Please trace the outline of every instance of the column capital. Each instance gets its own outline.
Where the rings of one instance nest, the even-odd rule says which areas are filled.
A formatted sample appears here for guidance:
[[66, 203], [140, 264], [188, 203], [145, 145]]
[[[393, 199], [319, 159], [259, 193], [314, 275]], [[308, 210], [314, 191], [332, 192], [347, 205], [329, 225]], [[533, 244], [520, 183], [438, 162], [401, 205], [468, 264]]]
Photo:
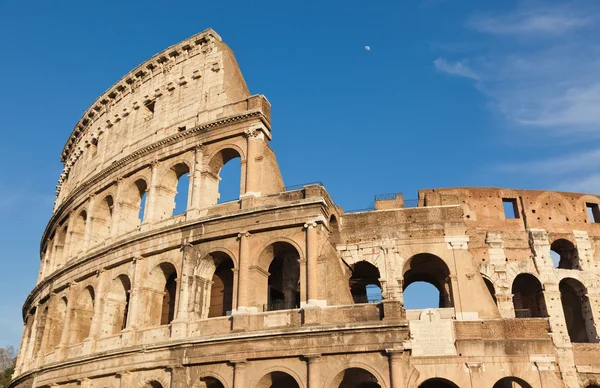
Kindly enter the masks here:
[[237, 368], [242, 368], [246, 366], [247, 366], [248, 362], [247, 359], [231, 359], [233, 360], [229, 360], [229, 363], [233, 365]]
[[237, 236], [238, 239], [241, 239], [242, 237], [246, 237], [246, 238], [251, 236], [251, 233], [246, 231], [241, 231], [243, 232], [239, 232]]
[[400, 348], [395, 348], [387, 349], [385, 350], [388, 355], [391, 359], [397, 358], [403, 355], [406, 351], [404, 347]]
[[304, 354], [303, 357], [304, 358], [310, 363], [320, 362], [322, 359], [322, 354], [318, 353], [310, 353], [308, 354]]
[[315, 228], [318, 226], [317, 221], [309, 221], [305, 223], [303, 227], [304, 229]]

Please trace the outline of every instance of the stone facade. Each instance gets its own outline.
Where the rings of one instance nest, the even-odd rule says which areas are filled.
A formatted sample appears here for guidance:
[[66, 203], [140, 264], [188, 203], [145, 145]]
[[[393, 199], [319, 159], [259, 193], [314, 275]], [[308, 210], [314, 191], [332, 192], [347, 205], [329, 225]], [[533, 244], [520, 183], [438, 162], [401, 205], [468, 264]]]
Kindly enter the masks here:
[[[597, 326], [600, 318], [600, 197], [592, 195], [492, 188], [452, 188], [419, 191], [418, 207], [406, 207], [401, 195], [378, 199], [373, 211], [344, 212], [318, 183], [286, 190], [271, 147], [270, 104], [264, 96], [250, 94], [230, 49], [209, 29], [161, 52], [129, 73], [107, 91], [84, 113], [64, 148], [55, 211], [42, 238], [39, 280], [23, 306], [24, 332], [12, 387], [111, 388], [152, 387], [240, 387], [383, 387], [387, 388], [446, 387], [597, 387], [600, 381], [600, 346]], [[439, 289], [439, 306], [423, 310], [404, 310], [404, 290], [415, 282], [427, 282]], [[219, 203], [220, 167], [237, 159], [241, 164], [239, 200]], [[188, 205], [184, 213], [174, 215], [175, 201]], [[381, 300], [369, 300], [372, 287], [381, 290]], [[177, 191], [182, 179], [189, 179], [189, 189]]]

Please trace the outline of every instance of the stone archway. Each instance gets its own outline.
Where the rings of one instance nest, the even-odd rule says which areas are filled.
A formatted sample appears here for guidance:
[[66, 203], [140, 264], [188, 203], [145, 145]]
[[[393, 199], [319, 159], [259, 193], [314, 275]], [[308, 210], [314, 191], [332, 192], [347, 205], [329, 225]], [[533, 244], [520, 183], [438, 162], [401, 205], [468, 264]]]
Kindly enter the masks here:
[[429, 379], [424, 382], [420, 385], [419, 384], [419, 388], [459, 388], [457, 385], [450, 381], [442, 378], [432, 378], [434, 379]]
[[260, 379], [254, 388], [298, 388], [300, 387], [298, 383], [295, 378], [288, 374], [284, 372], [274, 371], [267, 374]]

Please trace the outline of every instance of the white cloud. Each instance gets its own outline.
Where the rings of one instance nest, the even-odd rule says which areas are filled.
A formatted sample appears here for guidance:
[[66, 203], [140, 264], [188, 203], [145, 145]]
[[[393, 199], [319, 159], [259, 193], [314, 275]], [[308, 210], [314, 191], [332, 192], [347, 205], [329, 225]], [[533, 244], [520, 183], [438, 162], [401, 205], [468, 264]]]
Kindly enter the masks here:
[[455, 62], [449, 63], [446, 59], [442, 58], [437, 58], [434, 62], [435, 67], [438, 71], [446, 74], [478, 80], [479, 78], [477, 74], [465, 63], [461, 62]]
[[596, 194], [596, 195], [600, 194], [600, 174], [594, 174], [581, 178], [578, 180], [573, 180], [564, 184], [560, 185], [557, 189], [563, 191], [583, 193]]
[[521, 35], [525, 34], [529, 35], [533, 34], [540, 35], [558, 35], [587, 26], [594, 21], [590, 15], [584, 15], [574, 11], [567, 7], [563, 6], [561, 7], [542, 7], [535, 9], [521, 9], [507, 14], [487, 15], [477, 15], [470, 18], [467, 24], [470, 28], [481, 32], [500, 35]]

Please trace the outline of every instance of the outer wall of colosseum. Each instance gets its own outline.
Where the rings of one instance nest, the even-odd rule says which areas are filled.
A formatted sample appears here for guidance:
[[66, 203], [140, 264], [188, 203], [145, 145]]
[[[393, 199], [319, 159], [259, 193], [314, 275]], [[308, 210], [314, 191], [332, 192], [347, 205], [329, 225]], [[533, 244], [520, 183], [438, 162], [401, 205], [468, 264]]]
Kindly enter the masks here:
[[[42, 238], [40, 278], [23, 306], [24, 332], [12, 387], [110, 388], [153, 387], [235, 388], [274, 387], [324, 388], [351, 387], [416, 388], [598, 387], [600, 380], [600, 197], [592, 195], [492, 188], [452, 188], [419, 191], [419, 206], [405, 206], [402, 195], [380, 198], [372, 211], [345, 213], [319, 184], [286, 189], [271, 147], [270, 104], [263, 95], [250, 95], [232, 52], [215, 32], [209, 29], [163, 51], [131, 71], [107, 91], [83, 114], [62, 151], [64, 169], [59, 181], [55, 211]], [[439, 290], [439, 309], [404, 310], [403, 290], [415, 282], [428, 282]], [[227, 163], [241, 163], [239, 200], [222, 202], [219, 197], [220, 170]], [[186, 211], [174, 215], [175, 203], [185, 204]], [[189, 180], [189, 190], [180, 190], [182, 180]], [[382, 294], [374, 301], [370, 289]]]

